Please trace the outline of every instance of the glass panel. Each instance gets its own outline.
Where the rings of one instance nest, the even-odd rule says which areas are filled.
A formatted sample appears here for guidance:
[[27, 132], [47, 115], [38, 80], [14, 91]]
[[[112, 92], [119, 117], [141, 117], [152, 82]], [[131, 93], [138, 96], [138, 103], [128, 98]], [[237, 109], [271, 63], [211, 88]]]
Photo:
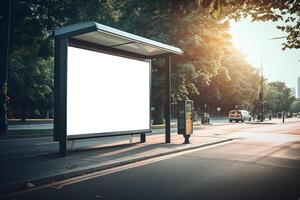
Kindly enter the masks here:
[[128, 44], [120, 46], [114, 47], [117, 49], [125, 50], [134, 53], [141, 54], [151, 56], [160, 54], [164, 53], [164, 51], [158, 48], [157, 48], [147, 45], [136, 43], [131, 43], [133, 44]]
[[113, 46], [122, 44], [127, 43], [130, 41], [119, 37], [118, 37], [108, 34], [107, 34], [100, 32], [92, 32], [90, 33], [89, 33], [74, 37], [74, 38], [89, 42], [102, 45], [105, 46]]

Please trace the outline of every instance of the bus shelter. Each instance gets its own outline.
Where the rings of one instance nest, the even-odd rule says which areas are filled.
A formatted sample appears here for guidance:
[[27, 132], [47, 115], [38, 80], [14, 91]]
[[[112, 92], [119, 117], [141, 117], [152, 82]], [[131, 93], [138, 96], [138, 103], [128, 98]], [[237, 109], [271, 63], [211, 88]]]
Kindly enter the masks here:
[[54, 140], [59, 142], [59, 151], [61, 156], [66, 156], [67, 150], [67, 140], [72, 140], [99, 137], [140, 134], [141, 136], [141, 142], [145, 142], [147, 133], [151, 132], [151, 111], [150, 107], [151, 89], [151, 59], [160, 56], [166, 57], [165, 90], [165, 142], [170, 144], [171, 136], [170, 138], [171, 90], [171, 56], [184, 54], [181, 49], [132, 34], [94, 22], [84, 22], [66, 26], [59, 28], [54, 31], [55, 41], [55, 73], [54, 126]]

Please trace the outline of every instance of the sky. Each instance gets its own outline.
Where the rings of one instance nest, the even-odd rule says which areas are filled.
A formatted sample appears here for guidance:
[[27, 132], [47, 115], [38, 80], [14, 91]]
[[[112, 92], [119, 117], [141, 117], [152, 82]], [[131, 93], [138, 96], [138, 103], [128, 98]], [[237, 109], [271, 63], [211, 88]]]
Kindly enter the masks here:
[[286, 36], [286, 34], [280, 30], [275, 27], [283, 24], [280, 22], [253, 22], [249, 19], [245, 19], [238, 22], [230, 21], [231, 28], [230, 31], [233, 37], [232, 40], [235, 46], [243, 52], [246, 56], [248, 60], [254, 67], [259, 68], [263, 65], [263, 73], [265, 77], [270, 81], [277, 81], [277, 80], [285, 82], [288, 87], [295, 87], [297, 91], [297, 77], [300, 77], [300, 49], [286, 49], [285, 51], [281, 50], [282, 44], [286, 39], [280, 39], [272, 40], [271, 38], [283, 36]]

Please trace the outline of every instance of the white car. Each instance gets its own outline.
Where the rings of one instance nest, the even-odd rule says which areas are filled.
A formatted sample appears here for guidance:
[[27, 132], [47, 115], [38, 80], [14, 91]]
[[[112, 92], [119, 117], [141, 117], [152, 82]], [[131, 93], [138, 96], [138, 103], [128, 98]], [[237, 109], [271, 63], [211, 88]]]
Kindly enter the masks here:
[[229, 112], [229, 122], [233, 122], [233, 121], [237, 122], [241, 121], [243, 122], [247, 121], [251, 121], [251, 116], [248, 111], [244, 110], [233, 110]]

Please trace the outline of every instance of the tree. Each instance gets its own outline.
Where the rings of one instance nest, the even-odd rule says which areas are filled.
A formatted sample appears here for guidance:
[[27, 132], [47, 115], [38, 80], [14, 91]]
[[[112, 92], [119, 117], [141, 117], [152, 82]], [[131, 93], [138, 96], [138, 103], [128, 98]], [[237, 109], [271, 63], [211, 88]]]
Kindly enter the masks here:
[[295, 99], [292, 94], [291, 89], [286, 86], [284, 82], [276, 81], [275, 82], [271, 82], [267, 84], [264, 95], [265, 105], [266, 108], [270, 111], [274, 113], [276, 113], [284, 111], [288, 111], [290, 108]]
[[230, 110], [235, 109], [236, 104], [240, 109], [252, 110], [254, 101], [258, 98], [259, 76], [258, 71], [251, 66], [246, 60], [246, 57], [238, 51], [231, 45], [228, 45], [224, 56], [221, 63], [221, 67], [218, 72], [217, 75], [212, 78], [211, 84], [207, 87], [202, 88], [200, 92], [201, 99], [202, 105], [205, 103], [214, 110], [218, 107], [221, 107], [223, 112], [227, 113]]
[[240, 0], [202, 0], [202, 5], [210, 10], [210, 13], [214, 16], [222, 18], [227, 17], [239, 20], [246, 17], [250, 16], [253, 21], [265, 21], [269, 20], [274, 21], [283, 20], [287, 25], [276, 27], [281, 30], [287, 34], [286, 41], [283, 45], [283, 49], [290, 48], [300, 48], [300, 1], [296, 0], [280, 0], [274, 1]]
[[33, 59], [29, 56], [20, 55], [18, 56], [14, 56], [11, 63], [11, 67], [9, 75], [9, 83], [8, 93], [10, 98], [10, 102], [9, 106], [14, 108], [14, 111], [19, 111], [21, 114], [15, 113], [15, 116], [20, 116], [24, 122], [27, 116], [35, 117], [38, 116], [46, 117], [46, 113], [52, 108], [53, 104], [53, 60], [51, 57], [47, 60], [41, 59]]
[[[133, 0], [125, 2], [124, 7], [125, 12], [116, 23], [121, 29], [156, 40], [174, 45], [182, 48], [185, 53], [182, 57], [173, 57], [172, 82], [172, 101], [175, 105], [179, 101], [199, 95], [201, 88], [206, 87], [210, 84], [211, 80], [217, 73], [221, 66], [221, 62], [224, 52], [225, 47], [229, 42], [229, 35], [228, 31], [229, 27], [227, 22], [219, 22], [210, 16], [208, 12], [202, 8], [200, 4], [195, 1], [184, 2], [182, 1], [138, 1]], [[163, 104], [164, 100], [163, 90], [164, 76], [164, 62], [159, 59], [153, 65], [153, 96], [153, 100], [156, 112], [154, 122], [157, 123], [162, 123]]]
[[290, 111], [294, 113], [299, 113], [300, 111], [300, 101], [298, 100], [297, 102], [297, 100], [293, 102], [291, 106]]
[[[174, 105], [179, 101], [189, 98], [194, 100], [196, 106], [200, 106], [205, 101], [209, 101], [213, 107], [221, 102], [224, 106], [228, 104], [238, 104], [242, 106], [250, 105], [255, 95], [257, 74], [250, 65], [245, 62], [244, 58], [233, 49], [231, 45], [228, 22], [211, 16], [208, 9], [204, 9], [200, 1], [177, 1], [169, 0], [163, 1], [155, 0], [151, 1], [145, 0], [105, 0], [101, 1], [95, 0], [80, 1], [76, 0], [66, 1], [53, 0], [49, 1], [39, 0], [30, 0], [26, 1], [16, 1], [13, 12], [18, 13], [14, 17], [11, 58], [12, 67], [10, 93], [15, 96], [19, 86], [25, 90], [20, 91], [20, 95], [11, 99], [11, 105], [17, 106], [26, 105], [33, 109], [43, 110], [51, 96], [53, 86], [50, 79], [41, 83], [35, 78], [29, 77], [29, 73], [41, 78], [47, 74], [51, 77], [51, 73], [53, 50], [53, 38], [51, 34], [52, 30], [59, 26], [90, 20], [95, 21], [139, 35], [182, 48], [186, 54], [179, 57], [173, 57], [172, 82], [172, 98]], [[153, 61], [152, 98], [152, 103], [155, 107], [155, 123], [163, 123], [164, 79], [165, 60], [158, 58]], [[42, 91], [33, 86], [37, 83], [44, 85]]]
[[[45, 117], [48, 111], [53, 105], [53, 52], [54, 44], [52, 35], [52, 31], [57, 27], [71, 23], [90, 20], [103, 21], [106, 23], [112, 23], [117, 15], [117, 9], [121, 1], [113, 1], [109, 0], [105, 1], [89, 0], [83, 2], [76, 0], [67, 1], [51, 0], [50, 1], [38, 0], [18, 1], [12, 0], [12, 6], [10, 42], [10, 63], [8, 81], [8, 94], [10, 98], [10, 103], [9, 107], [10, 115], [19, 116], [24, 120], [28, 116], [34, 116]], [[113, 7], [111, 3], [115, 3]]]
[[8, 59], [9, 35], [10, 21], [11, 5], [11, 1], [9, 0], [5, 0], [0, 2], [0, 32], [1, 36], [0, 41], [0, 53], [1, 51], [0, 58], [0, 135], [5, 134], [6, 134], [7, 130], [7, 79]]

